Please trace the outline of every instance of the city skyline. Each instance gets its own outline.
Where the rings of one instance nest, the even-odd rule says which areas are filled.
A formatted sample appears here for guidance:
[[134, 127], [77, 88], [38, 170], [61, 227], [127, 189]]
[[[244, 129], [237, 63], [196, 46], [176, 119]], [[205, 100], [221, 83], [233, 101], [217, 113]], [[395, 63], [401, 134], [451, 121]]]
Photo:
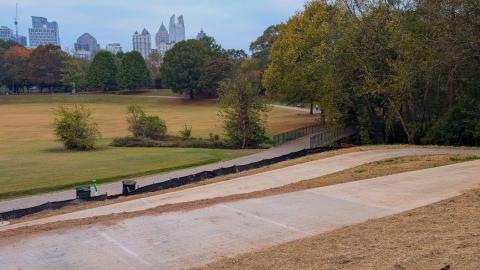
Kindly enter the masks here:
[[[45, 0], [41, 2], [30, 0], [19, 0], [19, 35], [27, 35], [31, 22], [31, 16], [38, 16], [45, 17], [59, 24], [61, 45], [64, 50], [72, 50], [77, 38], [84, 33], [89, 33], [97, 39], [103, 49], [107, 43], [120, 43], [125, 51], [133, 50], [131, 35], [137, 30], [145, 28], [149, 30], [153, 37], [161, 24], [169, 25], [168, 18], [173, 14], [183, 14], [189, 26], [186, 30], [186, 39], [193, 39], [202, 28], [225, 48], [248, 49], [250, 43], [254, 40], [270, 25], [286, 21], [296, 11], [302, 9], [304, 1], [292, 0], [274, 0], [257, 1], [247, 0], [240, 3], [226, 3], [220, 0], [182, 0], [178, 1], [168, 0], [156, 1], [150, 0], [132, 1], [115, 1], [107, 0], [100, 3], [86, 3], [78, 1], [61, 1]], [[0, 23], [14, 30], [15, 3], [0, 3]]]

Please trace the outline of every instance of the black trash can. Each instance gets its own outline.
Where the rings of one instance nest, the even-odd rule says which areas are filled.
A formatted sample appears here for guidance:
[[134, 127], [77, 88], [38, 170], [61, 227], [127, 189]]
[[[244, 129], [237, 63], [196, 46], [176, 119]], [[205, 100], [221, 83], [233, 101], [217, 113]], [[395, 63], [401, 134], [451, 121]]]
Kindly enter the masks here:
[[84, 200], [92, 199], [91, 198], [91, 193], [90, 186], [81, 186], [76, 188], [76, 195], [77, 199]]
[[124, 180], [126, 181], [122, 181], [123, 185], [123, 195], [127, 195], [132, 192], [136, 190], [136, 181], [132, 180]]

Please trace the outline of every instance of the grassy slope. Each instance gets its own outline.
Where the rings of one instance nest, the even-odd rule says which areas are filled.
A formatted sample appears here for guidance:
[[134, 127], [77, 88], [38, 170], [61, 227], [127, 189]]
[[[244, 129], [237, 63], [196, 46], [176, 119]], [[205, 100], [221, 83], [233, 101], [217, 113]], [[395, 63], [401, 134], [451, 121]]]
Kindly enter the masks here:
[[[184, 101], [132, 96], [47, 96], [0, 97], [0, 198], [50, 191], [71, 186], [95, 178], [100, 181], [113, 181], [127, 177], [139, 176], [205, 164], [249, 154], [254, 151], [189, 149], [173, 149], [169, 148], [155, 149], [136, 148], [130, 149], [108, 147], [112, 137], [128, 135], [125, 119], [125, 111], [128, 104], [138, 104], [144, 107], [148, 113], [155, 114], [166, 120], [171, 134], [175, 134], [186, 124], [193, 126], [193, 137], [207, 137], [210, 132], [221, 133], [221, 123], [218, 118], [216, 104], [210, 101], [188, 102]], [[58, 105], [65, 103], [84, 103], [93, 110], [94, 116], [104, 137], [100, 144], [100, 150], [93, 152], [79, 153], [64, 151], [61, 144], [56, 142], [52, 130], [52, 110]], [[275, 109], [270, 114], [270, 132], [274, 133], [309, 123], [312, 119], [294, 112]]]

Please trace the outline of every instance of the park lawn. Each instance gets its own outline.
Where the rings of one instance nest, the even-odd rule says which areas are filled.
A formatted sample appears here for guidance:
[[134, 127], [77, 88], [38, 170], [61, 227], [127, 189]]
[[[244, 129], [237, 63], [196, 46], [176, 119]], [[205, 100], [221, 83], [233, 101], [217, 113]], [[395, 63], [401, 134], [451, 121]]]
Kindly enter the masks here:
[[[170, 134], [177, 135], [179, 130], [186, 124], [193, 127], [193, 136], [207, 138], [210, 132], [222, 134], [222, 126], [215, 101], [190, 101], [134, 96], [92, 95], [77, 96], [38, 96], [0, 97], [0, 199], [70, 188], [95, 178], [100, 182], [109, 182], [131, 177], [146, 175], [211, 163], [251, 154], [258, 150], [237, 150], [162, 148], [116, 148], [109, 146], [112, 138], [129, 135], [125, 119], [126, 106], [130, 104], [138, 104], [145, 108], [147, 113], [157, 115], [166, 120]], [[56, 141], [52, 129], [52, 111], [60, 104], [82, 103], [92, 110], [94, 119], [99, 125], [103, 138], [99, 144], [99, 150], [91, 152], [72, 152], [64, 150], [61, 144]], [[273, 134], [313, 123], [313, 118], [291, 110], [273, 109], [269, 114], [269, 134]]]

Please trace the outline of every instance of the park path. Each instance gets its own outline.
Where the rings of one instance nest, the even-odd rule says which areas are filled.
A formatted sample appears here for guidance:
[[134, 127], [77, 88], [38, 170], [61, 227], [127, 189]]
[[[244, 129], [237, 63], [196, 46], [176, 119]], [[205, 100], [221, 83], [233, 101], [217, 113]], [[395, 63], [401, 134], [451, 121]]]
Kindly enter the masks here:
[[0, 227], [0, 232], [30, 226], [42, 225], [55, 222], [72, 220], [102, 216], [107, 216], [113, 214], [137, 212], [150, 209], [161, 206], [223, 197], [260, 191], [283, 186], [300, 181], [307, 180], [349, 169], [364, 164], [396, 157], [441, 154], [457, 154], [480, 155], [480, 150], [442, 149], [414, 148], [404, 148], [402, 149], [384, 149], [349, 153], [312, 161], [287, 167], [207, 185], [147, 197], [74, 212], [16, 224]]
[[[143, 186], [161, 182], [176, 178], [190, 175], [205, 171], [212, 171], [216, 169], [230, 167], [236, 165], [243, 165], [263, 160], [281, 156], [294, 152], [309, 148], [309, 138], [305, 137], [287, 144], [265, 150], [255, 154], [217, 163], [201, 166], [155, 175], [137, 178], [134, 179], [139, 186]], [[16, 209], [23, 209], [43, 204], [49, 202], [60, 201], [74, 199], [76, 198], [75, 189], [48, 193], [25, 197], [4, 200], [0, 200], [0, 212], [4, 212]], [[122, 186], [121, 182], [111, 182], [113, 183], [103, 184], [98, 186], [99, 190], [99, 194], [117, 195], [122, 193]]]
[[330, 231], [349, 225], [360, 223], [368, 220], [387, 216], [430, 204], [461, 194], [466, 189], [480, 187], [480, 160], [447, 166], [411, 172], [279, 195], [216, 205], [196, 210], [130, 218], [111, 225], [92, 225], [35, 234], [12, 241], [0, 241], [0, 264], [3, 269], [142, 269], [181, 269], [200, 265], [247, 252]]

